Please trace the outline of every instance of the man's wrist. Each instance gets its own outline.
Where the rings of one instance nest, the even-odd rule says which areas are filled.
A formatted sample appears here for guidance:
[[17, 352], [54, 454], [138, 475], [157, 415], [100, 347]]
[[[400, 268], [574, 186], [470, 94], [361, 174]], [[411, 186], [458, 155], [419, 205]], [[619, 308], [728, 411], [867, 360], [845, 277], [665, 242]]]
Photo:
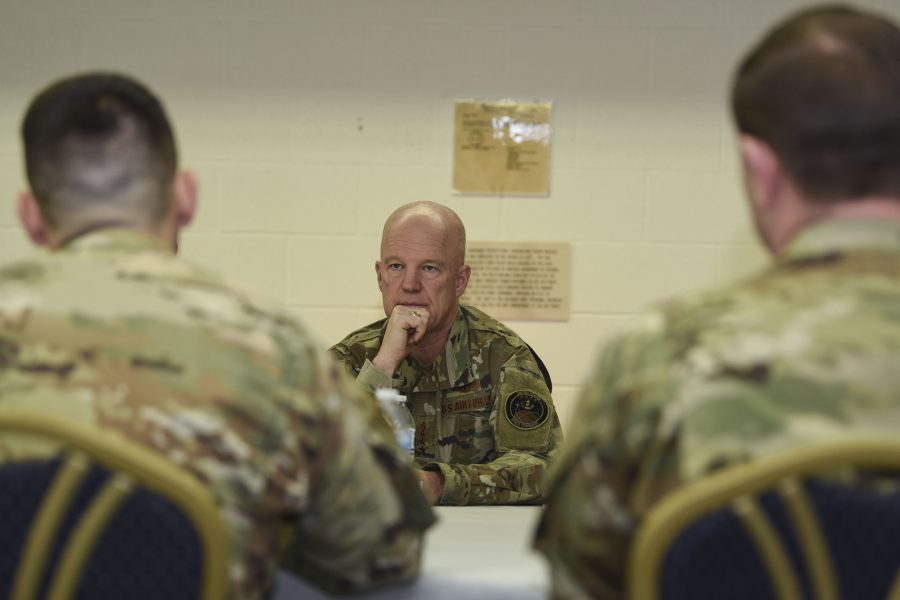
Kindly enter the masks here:
[[380, 353], [371, 360], [371, 361], [374, 366], [385, 375], [392, 378], [399, 362], [399, 360], [393, 360], [386, 358]]
[[444, 491], [444, 478], [443, 473], [439, 470], [422, 470], [418, 472], [421, 484], [422, 484], [423, 492], [431, 504], [439, 504]]
[[374, 365], [371, 360], [366, 359], [357, 376], [357, 381], [371, 388], [372, 390], [380, 388], [387, 388], [394, 387], [394, 382], [391, 376], [385, 374]]
[[438, 471], [442, 474], [443, 484], [441, 496], [438, 503], [444, 505], [465, 505], [469, 503], [472, 486], [472, 482], [466, 471], [468, 467], [460, 465], [452, 465], [447, 463], [437, 462], [428, 462], [421, 467], [426, 471]]

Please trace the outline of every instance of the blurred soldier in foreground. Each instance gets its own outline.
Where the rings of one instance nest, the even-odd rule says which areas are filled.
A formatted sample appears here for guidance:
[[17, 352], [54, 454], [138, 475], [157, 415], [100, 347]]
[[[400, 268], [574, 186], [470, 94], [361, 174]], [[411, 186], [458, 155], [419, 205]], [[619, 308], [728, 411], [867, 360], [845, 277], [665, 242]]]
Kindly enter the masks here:
[[881, 17], [846, 8], [830, 7], [801, 12], [773, 29], [740, 64], [733, 84], [732, 103], [749, 201], [760, 235], [776, 259], [771, 268], [733, 287], [671, 301], [607, 343], [579, 402], [568, 446], [561, 457], [535, 544], [551, 561], [555, 597], [619, 598], [628, 584], [623, 579], [630, 543], [644, 513], [670, 491], [717, 468], [813, 440], [855, 432], [900, 432], [900, 118], [900, 29]]
[[397, 208], [384, 225], [380, 259], [375, 266], [387, 318], [352, 333], [330, 350], [370, 389], [381, 387], [394, 388], [407, 397], [416, 425], [414, 449], [424, 486], [433, 501], [451, 505], [534, 503], [542, 501], [545, 490], [547, 466], [563, 436], [550, 394], [550, 378], [538, 357], [525, 342], [504, 325], [475, 308], [458, 304], [470, 278], [470, 267], [465, 264], [465, 229], [459, 217], [444, 205], [420, 201]]
[[[150, 91], [126, 76], [89, 74], [58, 81], [34, 98], [24, 118], [22, 132], [30, 191], [20, 194], [17, 210], [31, 239], [51, 252], [0, 269], [0, 406], [24, 405], [111, 430], [164, 455], [210, 486], [236, 538], [230, 563], [231, 597], [244, 599], [267, 597], [278, 565], [332, 591], [368, 589], [415, 577], [419, 566], [422, 531], [434, 520], [414, 473], [393, 443], [392, 435], [337, 365], [331, 362], [296, 320], [260, 304], [213, 273], [174, 258], [179, 232], [194, 215], [196, 190], [192, 174], [178, 170], [174, 136], [162, 106]], [[29, 457], [14, 441], [0, 438], [0, 455], [5, 461]]]

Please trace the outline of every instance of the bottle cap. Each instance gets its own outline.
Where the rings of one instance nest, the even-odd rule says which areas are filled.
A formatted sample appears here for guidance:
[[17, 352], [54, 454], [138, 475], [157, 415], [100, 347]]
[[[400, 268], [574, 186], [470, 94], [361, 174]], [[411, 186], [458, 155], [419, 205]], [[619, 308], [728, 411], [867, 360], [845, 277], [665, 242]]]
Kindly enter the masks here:
[[391, 388], [376, 388], [375, 391], [375, 398], [380, 401], [396, 400], [398, 395], [397, 391]]

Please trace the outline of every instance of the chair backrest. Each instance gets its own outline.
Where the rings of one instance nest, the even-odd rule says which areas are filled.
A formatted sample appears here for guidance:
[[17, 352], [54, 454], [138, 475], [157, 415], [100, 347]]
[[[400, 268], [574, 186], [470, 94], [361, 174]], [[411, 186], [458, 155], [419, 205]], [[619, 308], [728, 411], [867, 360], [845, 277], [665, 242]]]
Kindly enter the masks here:
[[807, 445], [724, 469], [674, 492], [652, 508], [643, 520], [630, 553], [627, 578], [628, 597], [633, 600], [732, 599], [900, 600], [900, 438], [844, 439]]
[[228, 529], [209, 491], [194, 477], [152, 451], [109, 432], [29, 410], [0, 408], [0, 434], [14, 433], [41, 437], [60, 446], [60, 454], [54, 457], [2, 463], [0, 469], [0, 598], [23, 600], [46, 597], [50, 600], [148, 598], [222, 600], [228, 591], [227, 563], [230, 547]]

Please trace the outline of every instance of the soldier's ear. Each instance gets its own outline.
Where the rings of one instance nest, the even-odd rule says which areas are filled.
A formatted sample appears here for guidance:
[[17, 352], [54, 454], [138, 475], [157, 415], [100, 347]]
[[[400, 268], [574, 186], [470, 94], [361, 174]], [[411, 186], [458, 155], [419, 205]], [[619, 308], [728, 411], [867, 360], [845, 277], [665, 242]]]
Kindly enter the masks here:
[[471, 273], [471, 267], [467, 264], [463, 264], [457, 273], [455, 285], [455, 294], [457, 298], [461, 297], [465, 291], [469, 281]]
[[383, 284], [382, 269], [382, 263], [379, 259], [375, 264], [376, 278], [380, 290]]
[[27, 234], [34, 244], [38, 246], [45, 246], [49, 244], [50, 232], [35, 196], [29, 191], [23, 191], [18, 194], [17, 201], [17, 210], [20, 221]]
[[196, 210], [198, 190], [197, 185], [196, 178], [193, 172], [189, 170], [181, 170], [176, 173], [173, 183], [173, 200], [175, 216], [175, 223], [178, 229], [185, 227], [193, 220]]
[[772, 148], [762, 140], [748, 135], [740, 135], [739, 146], [747, 194], [755, 210], [760, 211], [768, 211], [777, 200], [780, 189], [783, 182], [783, 172], [777, 156]]

